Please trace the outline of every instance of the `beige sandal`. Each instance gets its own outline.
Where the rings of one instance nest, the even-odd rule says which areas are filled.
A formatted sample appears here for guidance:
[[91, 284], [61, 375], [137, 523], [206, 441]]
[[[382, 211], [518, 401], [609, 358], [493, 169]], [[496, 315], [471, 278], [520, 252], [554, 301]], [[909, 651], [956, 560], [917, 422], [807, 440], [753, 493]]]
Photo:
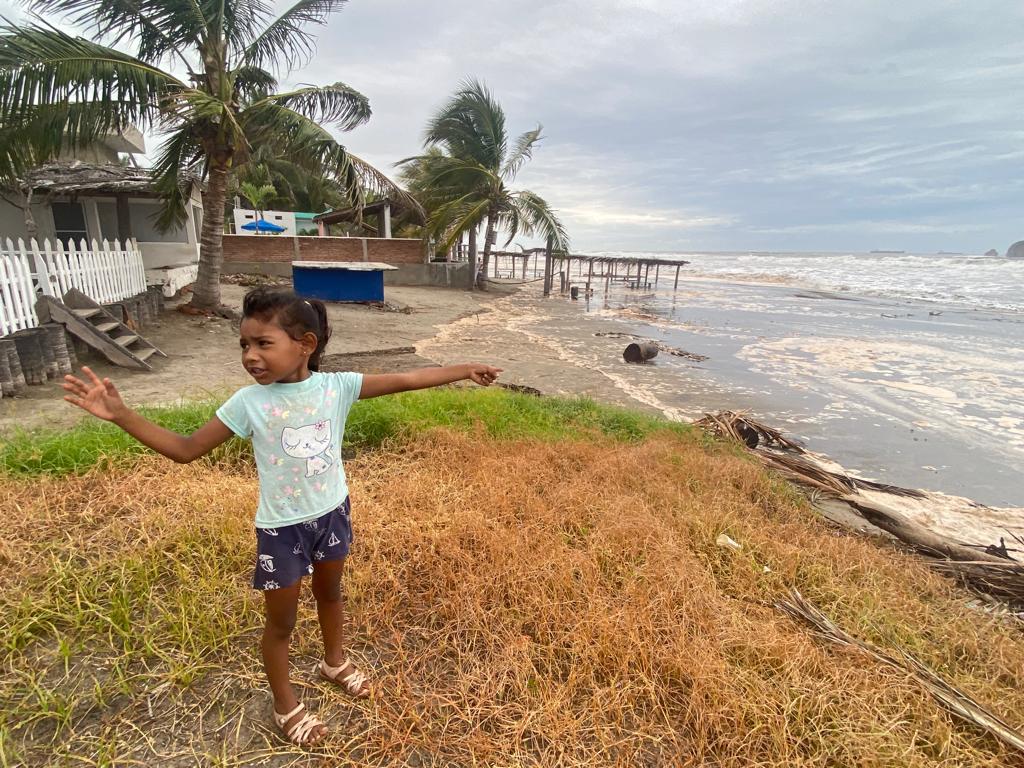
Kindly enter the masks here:
[[[338, 685], [349, 695], [356, 698], [368, 698], [371, 692], [366, 675], [357, 669], [350, 660], [346, 659], [339, 667], [331, 667], [323, 659], [318, 663], [316, 670], [321, 677]], [[349, 671], [346, 675], [340, 674], [348, 667]]]
[[314, 731], [325, 724], [308, 711], [287, 730], [286, 725], [291, 718], [295, 716], [305, 708], [301, 702], [290, 712], [283, 715], [278, 713], [275, 708], [273, 712], [274, 720], [278, 727], [290, 742], [299, 746], [313, 744], [320, 739], [313, 735]]

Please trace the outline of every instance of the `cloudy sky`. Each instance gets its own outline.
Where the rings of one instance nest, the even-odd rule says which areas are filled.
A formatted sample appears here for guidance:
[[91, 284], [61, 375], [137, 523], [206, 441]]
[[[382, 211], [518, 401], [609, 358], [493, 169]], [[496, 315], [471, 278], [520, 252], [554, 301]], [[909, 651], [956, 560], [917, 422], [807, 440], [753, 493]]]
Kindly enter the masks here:
[[516, 133], [543, 123], [545, 140], [516, 182], [543, 195], [562, 213], [577, 250], [836, 250], [1001, 251], [1024, 235], [1024, 5], [1014, 0], [614, 0], [352, 0], [320, 34], [319, 50], [310, 65], [284, 79], [289, 83], [345, 81], [370, 97], [374, 119], [342, 139], [353, 151], [382, 168], [419, 150], [423, 124], [465, 76], [481, 78], [497, 94]]

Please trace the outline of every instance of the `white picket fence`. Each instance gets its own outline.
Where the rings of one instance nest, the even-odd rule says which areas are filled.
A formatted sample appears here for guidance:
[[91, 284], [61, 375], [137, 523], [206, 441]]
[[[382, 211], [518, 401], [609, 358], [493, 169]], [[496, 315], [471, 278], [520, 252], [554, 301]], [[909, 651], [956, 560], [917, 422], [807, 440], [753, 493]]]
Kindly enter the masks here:
[[112, 303], [146, 291], [145, 269], [137, 242], [129, 240], [123, 248], [118, 240], [87, 243], [83, 238], [77, 246], [71, 239], [65, 245], [58, 239], [52, 245], [48, 239], [40, 245], [33, 239], [26, 245], [21, 238], [15, 243], [8, 237], [0, 246], [0, 336], [39, 325], [34, 306], [40, 294], [61, 298], [71, 288], [76, 288], [101, 304]]

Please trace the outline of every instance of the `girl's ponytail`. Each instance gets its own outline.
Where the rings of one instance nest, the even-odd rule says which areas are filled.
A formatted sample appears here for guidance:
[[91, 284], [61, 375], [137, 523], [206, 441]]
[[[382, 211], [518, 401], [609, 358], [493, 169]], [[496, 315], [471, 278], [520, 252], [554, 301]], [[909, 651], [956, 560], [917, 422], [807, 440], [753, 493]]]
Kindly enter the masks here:
[[327, 310], [323, 301], [312, 299], [305, 302], [312, 308], [316, 318], [316, 328], [315, 332], [318, 340], [317, 347], [311, 355], [308, 362], [308, 367], [310, 371], [319, 371], [322, 356], [331, 335], [331, 331], [327, 314]]

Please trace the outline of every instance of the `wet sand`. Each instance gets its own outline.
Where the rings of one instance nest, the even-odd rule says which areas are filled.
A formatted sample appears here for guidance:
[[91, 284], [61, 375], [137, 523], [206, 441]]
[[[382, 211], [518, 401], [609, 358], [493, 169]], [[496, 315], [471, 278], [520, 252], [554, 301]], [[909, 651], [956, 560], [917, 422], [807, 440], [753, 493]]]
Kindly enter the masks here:
[[[899, 485], [937, 490], [1000, 506], [1024, 504], [1024, 487], [1017, 474], [1024, 461], [1024, 384], [1016, 372], [1024, 369], [1024, 350], [1014, 339], [1024, 335], [1023, 319], [996, 313], [970, 312], [801, 289], [779, 284], [684, 280], [678, 292], [625, 291], [574, 303], [558, 296], [544, 300], [534, 285], [493, 303], [493, 314], [452, 324], [418, 348], [423, 355], [446, 362], [468, 355], [495, 360], [509, 369], [509, 377], [547, 392], [589, 394], [599, 399], [651, 409], [674, 419], [692, 419], [712, 410], [741, 410], [783, 429], [863, 476]], [[625, 364], [620, 354], [628, 341], [615, 334], [633, 334], [708, 357], [703, 362], [662, 354], [648, 365]]]

